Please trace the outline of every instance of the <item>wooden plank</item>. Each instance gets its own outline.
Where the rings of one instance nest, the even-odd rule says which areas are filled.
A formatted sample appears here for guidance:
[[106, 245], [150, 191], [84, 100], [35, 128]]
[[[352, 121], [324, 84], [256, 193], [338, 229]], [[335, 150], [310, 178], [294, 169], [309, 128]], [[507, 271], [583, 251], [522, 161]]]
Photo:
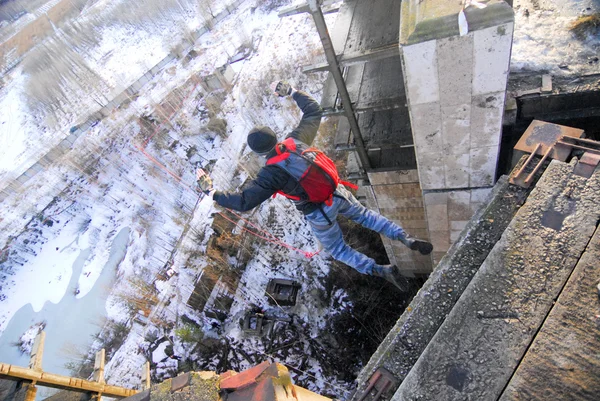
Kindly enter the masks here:
[[[309, 12], [310, 11], [308, 5], [304, 4], [302, 5], [293, 6], [282, 9], [278, 14], [278, 17], [285, 17], [294, 15], [302, 13]], [[327, 6], [324, 1], [322, 6], [322, 10], [323, 14], [329, 14], [334, 13], [339, 11], [340, 7], [336, 6]]]
[[[384, 59], [394, 57], [399, 57], [399, 47], [398, 43], [394, 43], [394, 44], [380, 48], [367, 51], [362, 53], [340, 54], [337, 55], [338, 61], [341, 67], [346, 67]], [[326, 71], [330, 68], [327, 62], [319, 63], [303, 67], [303, 72], [306, 73]]]
[[42, 363], [44, 350], [45, 340], [45, 331], [40, 331], [36, 336], [34, 340], [34, 344], [31, 351], [30, 360], [28, 367], [33, 370], [38, 371], [42, 371]]
[[332, 75], [329, 73], [324, 86], [323, 94], [321, 100], [321, 106], [324, 110], [328, 110], [335, 109], [337, 101], [338, 95], [337, 88], [334, 80]]
[[8, 364], [0, 363], [0, 378], [7, 378], [13, 380], [18, 379], [30, 381], [35, 381], [37, 386], [43, 386], [72, 391], [101, 393], [107, 396], [118, 398], [129, 397], [139, 392], [136, 390], [90, 381], [82, 379], [44, 372]]
[[383, 47], [395, 43], [399, 43], [400, 17], [400, 10], [401, 2], [396, 0], [372, 0], [368, 1], [358, 1], [354, 11], [355, 16], [352, 20], [346, 41], [343, 53], [363, 53], [371, 49]]
[[579, 401], [596, 400], [600, 392], [600, 359], [597, 354], [600, 347], [600, 336], [598, 336], [598, 324], [600, 313], [600, 304], [597, 291], [594, 290], [600, 277], [600, 228], [596, 232], [544, 324], [501, 397], [499, 401], [506, 401], [519, 399], [536, 400], [564, 400]]
[[346, 69], [345, 78], [346, 86], [351, 99], [353, 104], [357, 102], [359, 98], [360, 90], [362, 83], [362, 78], [364, 69], [364, 65], [355, 65]]
[[351, 140], [350, 126], [346, 117], [344, 116], [339, 116], [338, 124], [334, 141], [335, 146], [337, 147], [341, 145], [349, 145]]
[[369, 111], [359, 114], [359, 124], [365, 143], [368, 147], [397, 147], [405, 145], [411, 145], [413, 141], [408, 113], [407, 109], [393, 109], [382, 111]]
[[341, 66], [348, 66], [395, 57], [400, 57], [399, 48], [399, 44], [396, 42], [389, 45], [378, 48], [368, 50], [361, 52], [345, 53], [339, 56], [338, 59]]
[[362, 83], [358, 102], [361, 107], [367, 107], [373, 103], [380, 102], [384, 99], [406, 98], [403, 76], [401, 70], [400, 57], [396, 58], [390, 58], [371, 62], [365, 65]]
[[344, 52], [345, 45], [350, 27], [354, 16], [354, 11], [359, 0], [350, 0], [344, 2], [337, 17], [333, 30], [331, 30], [331, 39], [334, 50], [337, 54]]

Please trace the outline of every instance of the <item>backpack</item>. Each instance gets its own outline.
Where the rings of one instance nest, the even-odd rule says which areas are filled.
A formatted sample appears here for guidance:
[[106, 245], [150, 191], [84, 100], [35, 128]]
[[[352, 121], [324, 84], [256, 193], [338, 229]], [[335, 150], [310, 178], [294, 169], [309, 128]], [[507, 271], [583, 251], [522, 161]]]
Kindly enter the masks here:
[[266, 165], [276, 165], [282, 168], [297, 180], [302, 189], [306, 192], [308, 199], [304, 199], [278, 191], [274, 196], [280, 194], [290, 199], [297, 201], [307, 201], [313, 203], [324, 203], [328, 206], [331, 206], [333, 202], [333, 195], [339, 183], [354, 189], [359, 189], [355, 184], [340, 180], [337, 169], [333, 161], [317, 148], [309, 147], [303, 143], [292, 138], [288, 138], [275, 146], [277, 155], [267, 160]]

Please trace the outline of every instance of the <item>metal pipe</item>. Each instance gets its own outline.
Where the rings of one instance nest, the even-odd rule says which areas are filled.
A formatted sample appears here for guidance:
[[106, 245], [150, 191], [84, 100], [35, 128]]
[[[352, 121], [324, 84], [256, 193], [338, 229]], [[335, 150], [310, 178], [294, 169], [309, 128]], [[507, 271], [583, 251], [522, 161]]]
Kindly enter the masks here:
[[585, 146], [576, 145], [571, 143], [565, 142], [559, 140], [557, 143], [566, 145], [571, 147], [574, 148], [588, 151], [598, 153], [600, 154], [600, 149], [596, 149], [584, 147]]
[[561, 142], [563, 140], [568, 138], [573, 140], [577, 142], [578, 141], [589, 144], [594, 145], [600, 146], [600, 142], [583, 138], [572, 137], [564, 135], [559, 138], [559, 142]]
[[352, 106], [350, 96], [347, 90], [326, 24], [323, 14], [320, 8], [320, 0], [308, 0], [308, 4], [310, 12], [313, 18], [324, 49], [326, 58], [329, 65], [329, 69], [333, 77], [342, 100], [344, 110], [349, 122], [356, 146], [356, 150], [363, 168], [367, 171], [371, 169], [371, 166], [354, 112]]

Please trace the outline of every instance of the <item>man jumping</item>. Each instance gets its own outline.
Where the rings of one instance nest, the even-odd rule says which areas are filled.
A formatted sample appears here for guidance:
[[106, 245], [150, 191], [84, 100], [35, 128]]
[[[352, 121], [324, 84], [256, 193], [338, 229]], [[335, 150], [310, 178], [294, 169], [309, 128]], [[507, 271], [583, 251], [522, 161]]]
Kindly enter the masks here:
[[[284, 142], [278, 143], [276, 134], [267, 126], [254, 127], [247, 136], [248, 146], [256, 153], [267, 159], [267, 165], [260, 170], [257, 176], [246, 189], [239, 193], [227, 193], [213, 190], [211, 178], [201, 169], [197, 170], [198, 186], [220, 206], [238, 211], [247, 211], [257, 206], [275, 194], [280, 193], [290, 198], [309, 223], [315, 236], [321, 243], [323, 247], [332, 257], [364, 274], [382, 277], [403, 291], [408, 291], [408, 280], [400, 274], [396, 265], [379, 265], [371, 258], [349, 247], [343, 239], [342, 232], [336, 218], [340, 214], [367, 228], [384, 235], [393, 240], [398, 240], [411, 249], [419, 252], [424, 255], [430, 254], [433, 248], [431, 243], [411, 237], [398, 225], [381, 215], [362, 206], [354, 196], [342, 185], [335, 182], [331, 190], [332, 193], [327, 200], [315, 202], [314, 187], [322, 184], [313, 184], [312, 187], [301, 181], [309, 174], [315, 163], [315, 154], [318, 161], [320, 151], [310, 147], [315, 138], [323, 112], [318, 103], [305, 92], [296, 90], [286, 82], [281, 81], [273, 88], [276, 95], [282, 97], [291, 96], [303, 113], [300, 123], [286, 138]], [[313, 157], [311, 162], [302, 152], [312, 152]]]

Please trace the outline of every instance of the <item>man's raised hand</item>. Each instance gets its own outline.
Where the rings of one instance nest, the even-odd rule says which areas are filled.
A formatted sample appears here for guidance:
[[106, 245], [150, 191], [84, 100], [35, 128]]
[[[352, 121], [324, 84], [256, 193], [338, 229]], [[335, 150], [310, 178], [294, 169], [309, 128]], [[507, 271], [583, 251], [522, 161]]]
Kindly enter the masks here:
[[197, 184], [198, 186], [206, 195], [210, 195], [213, 190], [213, 184], [212, 180], [208, 174], [202, 169], [198, 168], [196, 172], [197, 180]]
[[293, 87], [286, 81], [277, 81], [279, 82], [274, 82], [271, 84], [271, 88], [275, 94], [281, 97], [285, 97], [291, 95], [293, 91]]

